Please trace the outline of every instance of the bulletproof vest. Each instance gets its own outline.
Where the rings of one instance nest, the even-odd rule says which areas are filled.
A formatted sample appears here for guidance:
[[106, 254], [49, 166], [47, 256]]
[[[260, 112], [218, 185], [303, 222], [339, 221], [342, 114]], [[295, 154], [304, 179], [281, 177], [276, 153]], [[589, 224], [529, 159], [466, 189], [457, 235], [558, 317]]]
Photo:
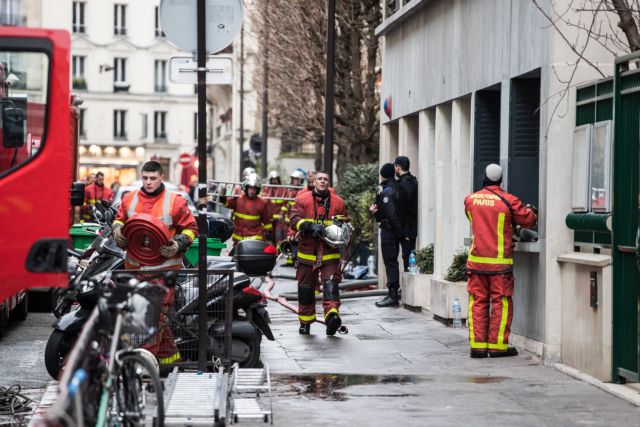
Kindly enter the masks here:
[[418, 193], [417, 195], [418, 183], [416, 177], [408, 173], [400, 178], [396, 185], [399, 196], [398, 213], [402, 220], [417, 220], [418, 202]]

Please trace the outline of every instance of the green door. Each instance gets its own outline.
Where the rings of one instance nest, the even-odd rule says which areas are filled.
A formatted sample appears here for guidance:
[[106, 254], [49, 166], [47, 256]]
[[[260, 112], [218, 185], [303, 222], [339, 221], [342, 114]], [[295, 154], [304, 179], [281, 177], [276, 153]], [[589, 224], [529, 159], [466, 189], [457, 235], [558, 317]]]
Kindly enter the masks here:
[[614, 132], [613, 197], [613, 239], [612, 243], [613, 275], [613, 381], [624, 382], [628, 380], [639, 381], [640, 357], [639, 317], [640, 291], [639, 245], [640, 233], [639, 213], [640, 207], [639, 195], [640, 175], [640, 70], [635, 69], [624, 71], [634, 67], [631, 61], [640, 58], [640, 52], [616, 59], [615, 82]]

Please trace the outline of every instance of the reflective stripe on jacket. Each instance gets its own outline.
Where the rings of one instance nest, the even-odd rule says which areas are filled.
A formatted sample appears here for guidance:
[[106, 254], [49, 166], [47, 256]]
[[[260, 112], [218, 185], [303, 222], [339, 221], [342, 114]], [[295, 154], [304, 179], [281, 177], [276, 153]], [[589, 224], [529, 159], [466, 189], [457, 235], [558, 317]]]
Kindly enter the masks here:
[[[165, 190], [154, 196], [150, 196], [140, 190], [131, 191], [124, 197], [118, 213], [114, 221], [114, 225], [119, 224], [123, 224], [132, 216], [139, 213], [144, 213], [152, 215], [160, 219], [167, 227], [172, 238], [177, 233], [187, 235], [192, 242], [197, 234], [197, 225], [194, 217], [189, 208], [185, 199], [181, 195]], [[182, 265], [182, 253], [178, 253], [175, 257], [169, 259], [154, 268], [170, 268]], [[136, 268], [137, 262], [133, 259], [128, 257], [127, 262], [131, 267]]]
[[[333, 217], [348, 217], [347, 209], [341, 197], [330, 191], [329, 212], [326, 212], [324, 205], [319, 200], [310, 190], [297, 196], [294, 205], [291, 210], [290, 219], [292, 229], [299, 231], [302, 223], [307, 222], [322, 223], [326, 226], [331, 225]], [[299, 240], [297, 257], [300, 263], [311, 264], [316, 264], [326, 262], [336, 262], [340, 260], [341, 255], [339, 250], [328, 245], [320, 239], [301, 233]]]
[[271, 214], [271, 210], [269, 201], [258, 196], [252, 199], [244, 195], [237, 198], [228, 198], [226, 202], [225, 206], [234, 211], [232, 217], [234, 224], [234, 231], [232, 238], [236, 240], [264, 240], [264, 230], [269, 230], [273, 228]]
[[[513, 263], [512, 223], [528, 228], [535, 226], [537, 218], [534, 212], [530, 209], [525, 207], [517, 197], [506, 192], [498, 186], [489, 186], [469, 195], [465, 199], [465, 212], [471, 224], [474, 238], [470, 249], [467, 264], [467, 270], [474, 272], [496, 273], [510, 271]], [[501, 200], [500, 196], [510, 204], [513, 212], [513, 218], [508, 205]]]

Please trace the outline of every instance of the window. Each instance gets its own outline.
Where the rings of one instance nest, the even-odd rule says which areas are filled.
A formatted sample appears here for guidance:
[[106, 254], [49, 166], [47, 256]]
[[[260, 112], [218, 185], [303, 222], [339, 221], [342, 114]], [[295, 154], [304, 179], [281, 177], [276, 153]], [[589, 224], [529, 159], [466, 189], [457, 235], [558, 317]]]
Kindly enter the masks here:
[[73, 89], [79, 89], [83, 90], [87, 88], [85, 76], [85, 66], [86, 56], [75, 56], [75, 54], [72, 58], [72, 69], [73, 77], [72, 79]]
[[154, 69], [155, 83], [155, 92], [160, 93], [167, 92], [167, 86], [166, 82], [167, 74], [167, 60], [156, 60]]
[[126, 139], [127, 135], [126, 130], [126, 110], [114, 110], [114, 138], [119, 139]]
[[126, 64], [127, 66], [126, 58], [114, 58], [114, 92], [124, 91], [128, 91], [129, 86], [126, 79]]
[[86, 115], [86, 108], [81, 108], [83, 109], [79, 109], [78, 120], [78, 133], [80, 138], [86, 138], [86, 131], [85, 127]]
[[155, 36], [158, 37], [165, 37], [165, 33], [163, 31], [160, 26], [160, 11], [159, 6], [155, 6]]
[[142, 130], [141, 137], [142, 139], [146, 139], [148, 136], [148, 116], [146, 113], [142, 113], [141, 115], [142, 119]]
[[22, 16], [20, 11], [21, 7], [21, 0], [0, 0], [0, 25], [7, 26], [18, 26], [25, 25], [24, 17]]
[[126, 5], [120, 4], [114, 4], [114, 35], [126, 35]]
[[166, 128], [166, 120], [167, 112], [157, 111], [154, 114], [154, 139], [167, 139]]
[[85, 2], [81, 1], [74, 1], [72, 7], [72, 29], [73, 33], [86, 33], [85, 20]]

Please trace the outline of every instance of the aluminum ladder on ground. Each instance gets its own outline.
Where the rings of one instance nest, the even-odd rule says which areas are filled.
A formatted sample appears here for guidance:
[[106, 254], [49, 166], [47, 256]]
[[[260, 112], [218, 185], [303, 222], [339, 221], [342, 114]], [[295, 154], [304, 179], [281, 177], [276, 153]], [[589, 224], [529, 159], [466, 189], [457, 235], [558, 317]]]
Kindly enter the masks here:
[[220, 368], [219, 372], [178, 372], [176, 367], [167, 379], [164, 396], [165, 412], [165, 426], [209, 426], [225, 424], [227, 412], [228, 390], [228, 375]]
[[236, 363], [232, 368], [231, 381], [231, 397], [230, 401], [231, 419], [233, 423], [237, 423], [243, 419], [262, 419], [266, 422], [270, 421], [273, 425], [273, 417], [271, 395], [271, 386], [269, 370], [266, 364], [263, 368], [255, 369], [240, 369]]

